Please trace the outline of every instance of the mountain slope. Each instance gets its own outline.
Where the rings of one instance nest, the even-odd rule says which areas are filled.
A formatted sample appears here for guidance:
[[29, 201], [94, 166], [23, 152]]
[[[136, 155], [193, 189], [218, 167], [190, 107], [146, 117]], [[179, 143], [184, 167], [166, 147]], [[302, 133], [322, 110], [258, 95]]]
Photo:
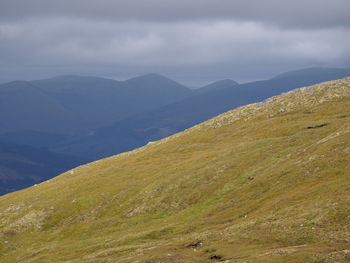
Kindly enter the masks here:
[[0, 248], [1, 262], [254, 262], [348, 262], [349, 257], [350, 167], [350, 78], [347, 78], [293, 91], [256, 104], [248, 105], [226, 113], [185, 131], [139, 149], [79, 167], [40, 185], [0, 197]]

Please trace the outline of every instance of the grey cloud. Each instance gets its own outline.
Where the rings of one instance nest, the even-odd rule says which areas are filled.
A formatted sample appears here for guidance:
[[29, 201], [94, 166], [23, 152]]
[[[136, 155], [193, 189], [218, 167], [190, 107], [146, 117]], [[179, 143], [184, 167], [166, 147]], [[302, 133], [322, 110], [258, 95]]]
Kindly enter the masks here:
[[1, 0], [0, 5], [0, 20], [7, 21], [33, 19], [40, 17], [61, 17], [80, 18], [96, 20], [106, 20], [123, 21], [127, 20], [146, 21], [172, 21], [216, 19], [226, 19], [244, 21], [251, 21], [274, 24], [283, 27], [301, 28], [312, 27], [350, 27], [350, 20], [349, 16], [350, 8], [350, 1], [346, 0], [296, 0], [292, 1], [270, 0], [178, 0], [130, 0], [126, 1], [118, 0], [62, 0], [58, 1], [36, 0]]
[[349, 10], [350, 0], [312, 0], [306, 1], [254, 0], [186, 0], [171, 1], [163, 0], [134, 0], [122, 1], [62, 0], [58, 1], [36, 0], [0, 0], [0, 79], [21, 78], [36, 78], [48, 75], [67, 74], [87, 74], [122, 78], [150, 72], [157, 72], [190, 82], [196, 83], [231, 77], [238, 80], [255, 79], [298, 67], [321, 66], [350, 66], [350, 43]]
[[191, 22], [158, 23], [142, 22], [100, 22], [77, 20], [58, 19], [50, 21], [40, 21], [13, 24], [9, 27], [0, 25], [0, 40], [2, 44], [1, 55], [3, 64], [19, 63], [14, 57], [20, 61], [24, 59], [34, 63], [83, 63], [137, 65], [172, 65], [177, 66], [223, 63], [235, 61], [239, 64], [286, 59], [291, 60], [307, 60], [317, 62], [322, 62], [338, 60], [349, 56], [350, 36], [346, 29], [288, 30], [252, 22], [235, 22], [227, 20], [196, 23]]

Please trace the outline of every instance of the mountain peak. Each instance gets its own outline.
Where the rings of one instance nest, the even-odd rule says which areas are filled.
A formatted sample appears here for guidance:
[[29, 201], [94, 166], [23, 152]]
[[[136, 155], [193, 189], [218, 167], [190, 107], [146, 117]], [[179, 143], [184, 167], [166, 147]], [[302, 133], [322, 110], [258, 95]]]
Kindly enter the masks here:
[[224, 79], [222, 80], [216, 81], [207, 85], [204, 86], [196, 90], [194, 91], [198, 93], [203, 93], [207, 92], [221, 89], [234, 87], [239, 85], [239, 83], [231, 79]]
[[185, 86], [169, 78], [159, 74], [154, 73], [150, 73], [150, 74], [143, 75], [129, 79], [123, 82], [128, 86], [134, 88], [139, 88], [146, 89], [152, 87], [160, 87], [164, 89], [177, 89], [188, 90], [189, 93], [189, 89]]
[[330, 75], [334, 78], [332, 79], [341, 78], [346, 76], [350, 76], [350, 68], [336, 68], [316, 67], [309, 67], [311, 68], [307, 68], [290, 71], [282, 73], [272, 78], [272, 79], [291, 78], [297, 78], [295, 77], [302, 78], [308, 76], [308, 77], [313, 76], [317, 77], [324, 76], [325, 79], [329, 78]]
[[150, 73], [146, 74], [131, 78], [125, 81], [126, 82], [137, 82], [141, 81], [152, 82], [172, 82], [177, 83], [177, 82], [167, 77], [160, 74], [154, 73]]
[[217, 81], [216, 81], [207, 85], [201, 88], [216, 87], [223, 87], [239, 85], [239, 83], [231, 79], [225, 79]]

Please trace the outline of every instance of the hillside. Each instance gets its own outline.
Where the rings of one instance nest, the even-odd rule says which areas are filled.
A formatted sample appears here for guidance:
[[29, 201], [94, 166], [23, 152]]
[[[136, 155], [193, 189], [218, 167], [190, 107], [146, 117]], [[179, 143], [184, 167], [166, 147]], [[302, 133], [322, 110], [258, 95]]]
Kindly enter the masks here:
[[135, 150], [75, 168], [49, 181], [27, 189], [0, 197], [0, 262], [7, 262], [254, 262], [349, 262], [350, 254], [350, 191], [350, 77], [297, 90], [271, 98], [263, 102], [249, 105], [235, 109], [185, 131]]

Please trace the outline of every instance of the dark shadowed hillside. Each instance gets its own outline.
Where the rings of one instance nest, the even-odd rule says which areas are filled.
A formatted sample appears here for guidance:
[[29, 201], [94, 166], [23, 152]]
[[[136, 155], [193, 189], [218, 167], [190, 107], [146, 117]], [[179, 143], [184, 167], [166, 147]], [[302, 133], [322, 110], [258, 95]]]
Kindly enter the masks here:
[[65, 171], [83, 163], [81, 159], [71, 156], [54, 153], [44, 149], [41, 149], [28, 146], [11, 144], [0, 143], [0, 195], [6, 194], [6, 193], [22, 189], [52, 178]]

